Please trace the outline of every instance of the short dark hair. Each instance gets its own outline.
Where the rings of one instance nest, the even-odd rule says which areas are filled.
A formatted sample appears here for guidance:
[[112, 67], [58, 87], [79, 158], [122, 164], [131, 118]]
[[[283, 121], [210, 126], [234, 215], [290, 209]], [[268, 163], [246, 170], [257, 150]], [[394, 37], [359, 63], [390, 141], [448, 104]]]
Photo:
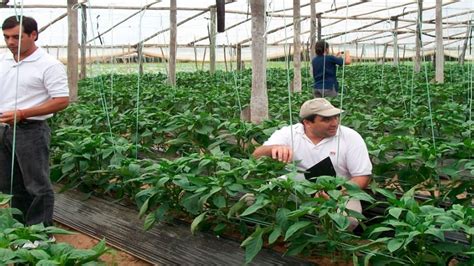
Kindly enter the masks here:
[[323, 55], [326, 49], [329, 49], [329, 45], [326, 41], [322, 40], [319, 40], [315, 45], [315, 51], [317, 55]]
[[304, 120], [311, 121], [309, 122], [314, 122], [315, 118], [319, 115], [315, 114], [311, 114], [313, 115], [310, 115], [306, 117], [300, 119], [300, 123], [303, 123]]
[[[37, 35], [35, 42], [38, 38], [38, 34], [39, 36], [37, 22], [32, 17], [24, 16], [22, 18], [22, 24], [23, 32], [26, 34], [30, 35], [31, 33], [36, 31]], [[6, 18], [2, 25], [2, 29], [4, 30], [13, 28], [20, 24], [20, 16], [13, 16]]]

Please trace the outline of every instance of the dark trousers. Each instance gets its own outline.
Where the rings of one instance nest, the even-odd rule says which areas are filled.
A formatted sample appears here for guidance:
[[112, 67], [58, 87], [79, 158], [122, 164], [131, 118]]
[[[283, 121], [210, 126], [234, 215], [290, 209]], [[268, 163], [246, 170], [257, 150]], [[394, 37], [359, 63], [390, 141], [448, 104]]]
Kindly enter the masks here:
[[54, 192], [49, 177], [50, 172], [49, 167], [49, 159], [50, 129], [46, 121], [35, 121], [27, 120], [17, 124], [15, 148], [15, 155], [13, 169], [13, 184], [11, 187], [12, 156], [13, 146], [13, 126], [6, 125], [0, 126], [0, 191], [4, 193], [13, 195], [11, 207], [19, 209], [23, 213], [23, 217], [16, 217], [22, 222], [28, 225], [42, 223], [46, 226], [53, 225]]
[[317, 98], [332, 97], [336, 97], [338, 96], [338, 92], [334, 89], [314, 89], [313, 94], [314, 97]]

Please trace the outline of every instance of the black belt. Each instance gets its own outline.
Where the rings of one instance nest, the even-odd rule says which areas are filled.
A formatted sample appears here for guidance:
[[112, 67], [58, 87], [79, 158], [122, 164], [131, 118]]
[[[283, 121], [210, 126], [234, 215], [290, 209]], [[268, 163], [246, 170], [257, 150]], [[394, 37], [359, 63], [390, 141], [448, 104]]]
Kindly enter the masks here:
[[19, 122], [18, 123], [18, 124], [25, 125], [38, 124], [46, 122], [43, 120], [31, 120], [25, 119], [27, 120], [23, 120]]

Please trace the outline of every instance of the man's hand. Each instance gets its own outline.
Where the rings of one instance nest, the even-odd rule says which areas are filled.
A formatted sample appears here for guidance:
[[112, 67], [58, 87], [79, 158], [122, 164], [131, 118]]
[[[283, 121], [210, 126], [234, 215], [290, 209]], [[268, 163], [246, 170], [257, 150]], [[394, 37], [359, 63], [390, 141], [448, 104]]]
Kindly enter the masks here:
[[272, 158], [281, 162], [288, 163], [292, 161], [292, 157], [293, 157], [291, 148], [290, 147], [281, 145], [282, 146], [274, 146], [271, 150], [271, 154]]
[[[9, 111], [2, 113], [0, 116], [0, 122], [2, 123], [6, 123], [12, 125], [14, 124], [15, 116], [15, 111]], [[24, 113], [22, 110], [18, 109], [16, 111], [16, 119], [17, 123], [22, 120], [26, 118]]]
[[316, 193], [314, 197], [317, 198], [321, 198], [327, 200], [329, 200], [330, 197], [329, 196], [325, 191], [320, 191]]
[[282, 162], [287, 163], [291, 162], [293, 158], [293, 153], [290, 146], [284, 145], [268, 145], [266, 146], [261, 146], [256, 149], [253, 154], [256, 158], [263, 157], [261, 156], [266, 156], [271, 157], [271, 158]]

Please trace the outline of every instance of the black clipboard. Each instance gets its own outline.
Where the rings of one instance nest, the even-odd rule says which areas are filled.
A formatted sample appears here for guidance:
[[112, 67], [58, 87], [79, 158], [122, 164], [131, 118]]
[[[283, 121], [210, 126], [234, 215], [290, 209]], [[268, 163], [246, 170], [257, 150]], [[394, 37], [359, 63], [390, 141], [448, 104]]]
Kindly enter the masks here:
[[336, 172], [329, 156], [307, 169], [304, 175], [307, 180], [308, 180], [315, 177], [324, 176], [336, 176]]

